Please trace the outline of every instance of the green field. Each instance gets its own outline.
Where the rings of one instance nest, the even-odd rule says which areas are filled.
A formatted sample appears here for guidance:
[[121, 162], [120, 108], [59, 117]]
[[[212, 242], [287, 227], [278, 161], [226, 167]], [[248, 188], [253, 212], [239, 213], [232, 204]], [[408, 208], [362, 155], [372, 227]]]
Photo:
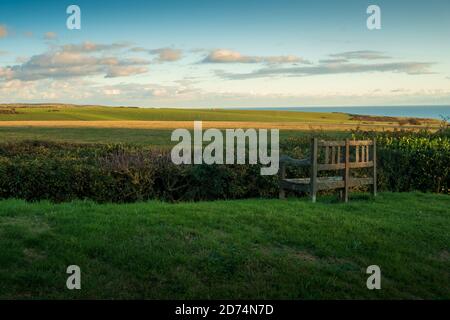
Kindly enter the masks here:
[[[47, 202], [29, 203], [19, 200], [0, 201], [0, 298], [26, 299], [31, 298], [93, 298], [208, 299], [213, 298], [336, 299], [450, 299], [450, 210], [450, 197], [443, 195], [412, 193], [382, 193], [375, 199], [365, 195], [354, 195], [350, 204], [338, 203], [332, 198], [322, 197], [319, 203], [313, 204], [306, 200], [246, 200], [172, 204], [156, 202], [117, 205], [80, 202], [53, 204]], [[78, 264], [82, 271], [82, 290], [68, 291], [65, 287], [67, 265]], [[374, 264], [379, 265], [382, 273], [381, 290], [371, 291], [366, 288], [366, 267]]]
[[171, 139], [172, 130], [137, 129], [99, 128], [54, 128], [32, 127], [0, 127], [0, 142], [15, 142], [27, 140], [32, 141], [48, 141], [78, 143], [122, 143], [139, 145], [158, 146], [167, 146], [172, 144]]
[[[34, 127], [0, 127], [0, 142], [16, 142], [28, 140], [29, 141], [48, 141], [78, 143], [123, 143], [135, 145], [142, 145], [159, 147], [175, 145], [178, 142], [171, 142], [171, 136], [172, 130], [117, 128], [56, 128]], [[296, 137], [312, 133], [301, 131], [284, 130], [280, 131], [280, 140], [290, 137]], [[329, 131], [327, 134], [334, 138], [339, 137], [345, 138], [350, 133]], [[320, 132], [321, 136], [326, 133]]]
[[2, 109], [12, 110], [12, 107], [6, 107], [0, 104], [0, 121], [38, 121], [53, 120], [57, 121], [66, 120], [83, 120], [87, 121], [100, 120], [111, 120], [124, 121], [128, 120], [157, 121], [192, 121], [196, 120], [209, 121], [244, 121], [267, 122], [294, 122], [299, 121], [333, 123], [352, 122], [349, 115], [342, 113], [300, 112], [280, 111], [245, 110], [207, 109], [186, 109], [164, 108], [142, 108], [120, 107], [88, 106], [64, 106], [52, 105], [39, 107], [35, 106], [14, 107], [15, 113], [1, 112]]

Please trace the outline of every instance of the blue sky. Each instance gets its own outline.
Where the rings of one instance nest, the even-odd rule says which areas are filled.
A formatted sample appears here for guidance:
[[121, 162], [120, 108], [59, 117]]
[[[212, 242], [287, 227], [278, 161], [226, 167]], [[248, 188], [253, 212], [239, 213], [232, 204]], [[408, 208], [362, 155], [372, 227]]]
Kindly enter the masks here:
[[[99, 1], [49, 1], [1, 0], [0, 6], [0, 102], [60, 102], [90, 104], [191, 107], [266, 106], [399, 105], [450, 104], [450, 1], [370, 1], [358, 0], [336, 1], [217, 1], [213, 0], [171, 1]], [[366, 26], [367, 8], [371, 3], [381, 7], [382, 30], [368, 30]], [[76, 3], [81, 9], [81, 30], [67, 30], [66, 25], [66, 7]]]

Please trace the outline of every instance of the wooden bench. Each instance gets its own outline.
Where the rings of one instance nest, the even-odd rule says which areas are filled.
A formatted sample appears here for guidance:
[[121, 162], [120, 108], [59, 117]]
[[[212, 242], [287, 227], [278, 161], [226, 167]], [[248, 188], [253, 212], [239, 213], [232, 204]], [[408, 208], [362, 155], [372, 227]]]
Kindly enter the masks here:
[[[347, 202], [350, 188], [365, 185], [371, 185], [374, 197], [377, 191], [376, 186], [376, 140], [365, 140], [325, 141], [314, 138], [311, 142], [311, 151], [310, 158], [300, 160], [291, 158], [287, 156], [280, 157], [279, 183], [280, 190], [279, 195], [281, 199], [285, 197], [285, 190], [309, 192], [313, 203], [316, 201], [317, 191], [324, 190], [340, 189], [341, 199]], [[290, 165], [293, 166], [310, 166], [310, 178], [296, 178], [292, 179], [286, 178], [286, 167]], [[372, 177], [351, 177], [350, 170], [360, 168], [372, 168]], [[338, 176], [326, 177], [317, 176], [319, 171], [332, 171], [341, 170], [342, 174]]]

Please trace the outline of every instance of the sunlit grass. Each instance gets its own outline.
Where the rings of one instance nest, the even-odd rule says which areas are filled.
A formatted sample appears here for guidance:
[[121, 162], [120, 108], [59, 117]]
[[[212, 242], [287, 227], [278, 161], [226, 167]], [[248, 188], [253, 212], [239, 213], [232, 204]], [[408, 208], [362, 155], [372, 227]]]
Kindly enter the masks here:
[[[65, 204], [29, 203], [19, 200], [0, 201], [0, 298], [139, 298], [160, 299], [193, 298], [197, 299], [220, 298], [328, 299], [341, 298], [449, 299], [450, 295], [449, 278], [450, 196], [416, 193], [383, 193], [374, 199], [367, 195], [353, 194], [349, 204], [339, 203], [332, 197], [322, 197], [318, 203], [312, 204], [306, 199], [224, 201], [174, 204], [155, 202], [115, 205], [79, 201]], [[78, 264], [82, 271], [82, 290], [68, 291], [65, 287], [67, 265]], [[380, 265], [382, 273], [382, 290], [371, 291], [366, 288], [366, 267], [373, 264]]]

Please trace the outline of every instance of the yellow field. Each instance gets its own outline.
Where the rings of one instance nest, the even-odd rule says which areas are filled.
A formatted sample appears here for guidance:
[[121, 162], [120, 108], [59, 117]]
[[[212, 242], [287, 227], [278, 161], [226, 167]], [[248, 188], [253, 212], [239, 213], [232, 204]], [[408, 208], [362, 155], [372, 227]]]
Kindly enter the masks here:
[[[203, 121], [203, 128], [216, 128], [220, 129], [233, 128], [261, 128], [287, 130], [311, 130], [344, 131], [359, 128], [365, 130], [374, 130], [379, 131], [384, 130], [405, 129], [416, 130], [423, 129], [425, 125], [407, 125], [401, 126], [396, 123], [389, 122], [363, 123], [339, 123], [334, 124], [328, 123], [294, 122], [263, 122], [241, 121]], [[131, 121], [127, 120], [117, 121], [79, 121], [75, 120], [43, 121], [35, 120], [37, 121], [0, 121], [0, 127], [33, 127], [56, 128], [102, 128], [147, 129], [171, 129], [182, 128], [193, 129], [193, 121]], [[433, 130], [439, 127], [434, 124], [430, 124], [428, 128]]]

